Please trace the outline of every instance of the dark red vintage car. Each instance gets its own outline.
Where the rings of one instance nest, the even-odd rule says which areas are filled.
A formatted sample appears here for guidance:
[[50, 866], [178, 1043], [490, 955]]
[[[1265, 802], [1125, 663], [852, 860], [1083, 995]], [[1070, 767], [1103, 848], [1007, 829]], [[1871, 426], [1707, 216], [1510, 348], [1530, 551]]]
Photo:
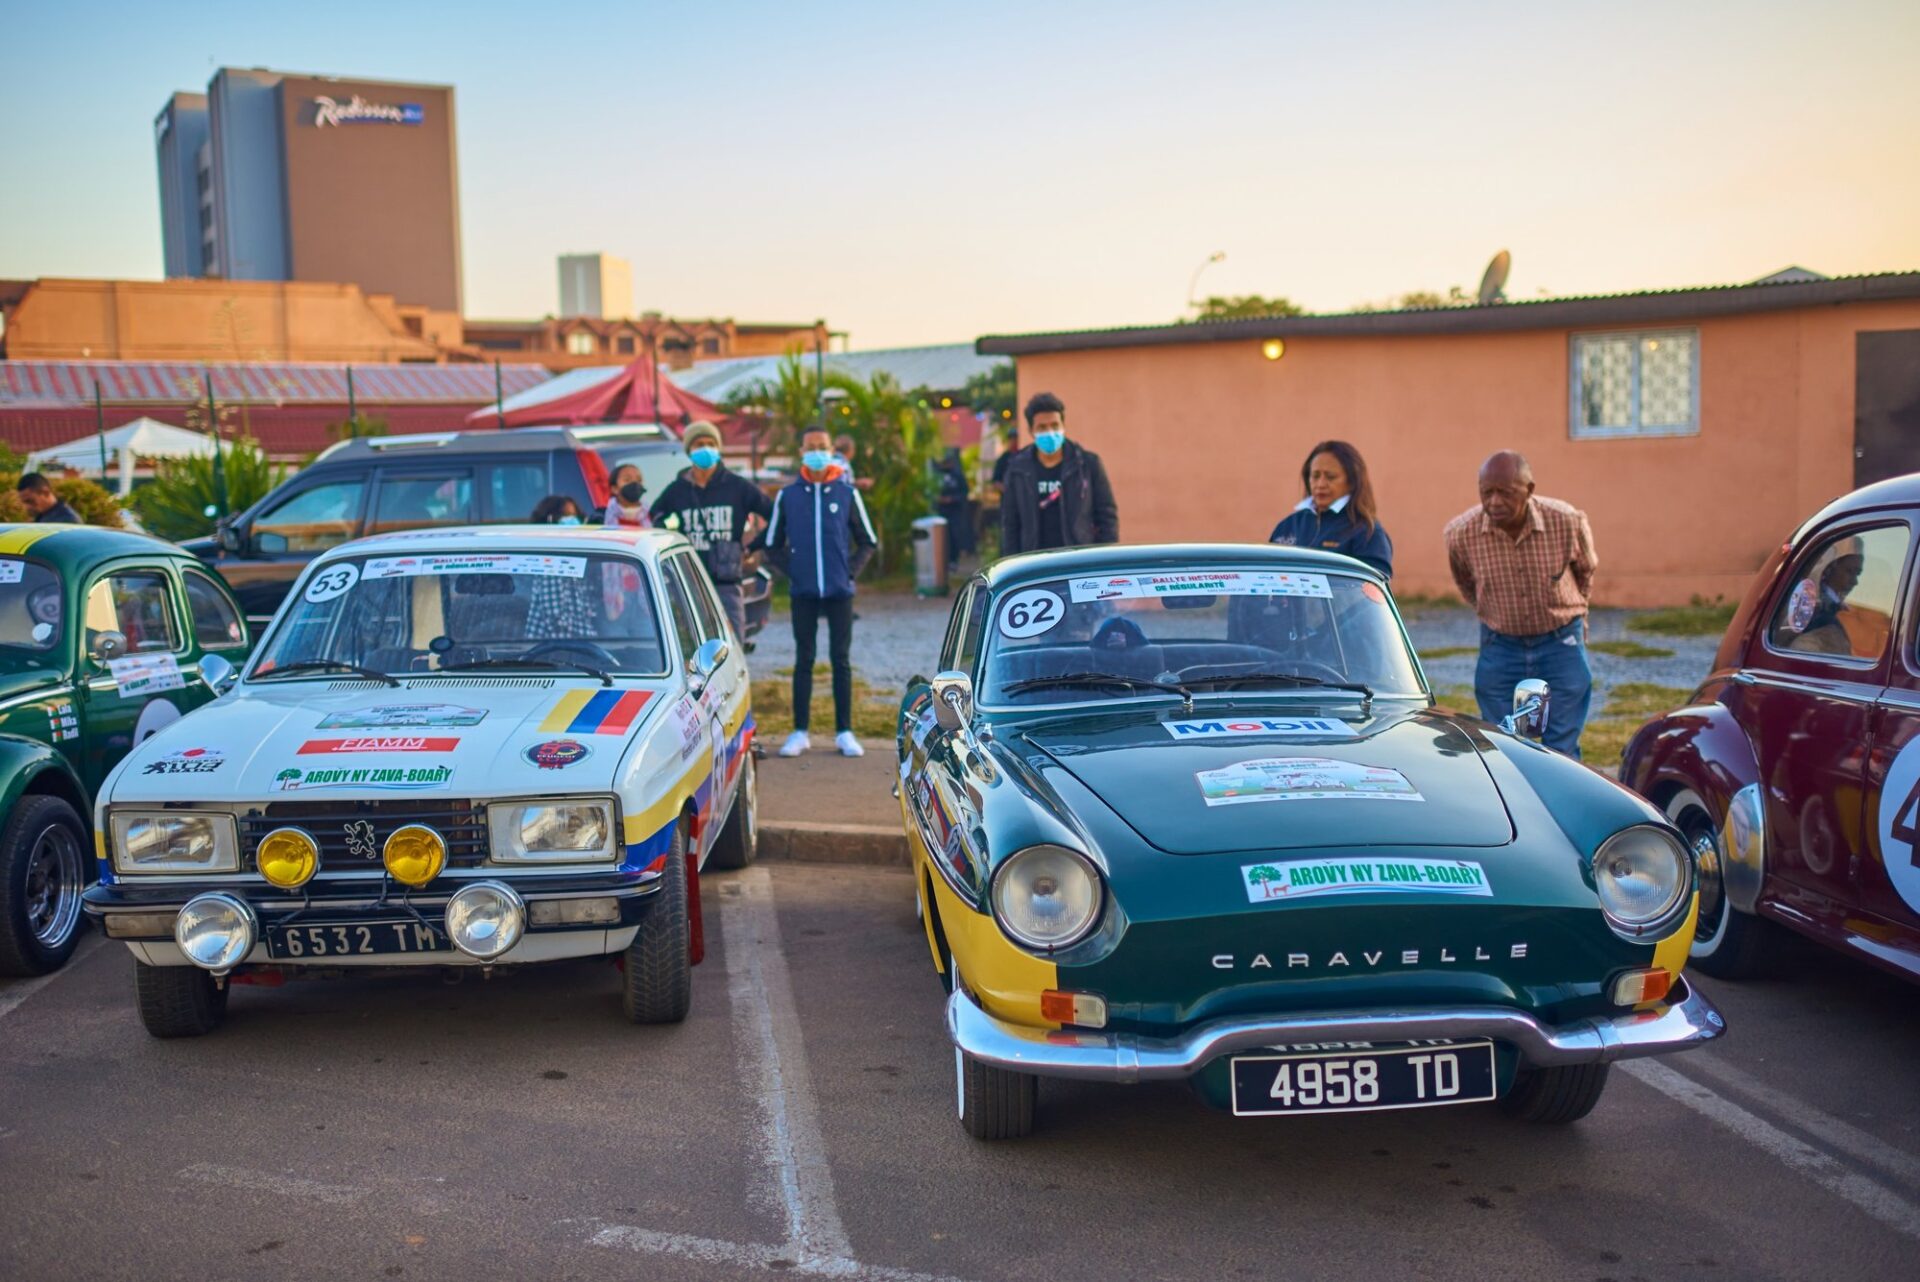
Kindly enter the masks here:
[[1776, 923], [1920, 982], [1920, 602], [1916, 601], [1915, 531], [1920, 529], [1920, 474], [1879, 482], [1836, 500], [1800, 527], [1762, 568], [1728, 627], [1711, 672], [1686, 707], [1646, 724], [1626, 749], [1620, 779], [1663, 808], [1690, 841], [1698, 862], [1700, 903], [1691, 964], [1711, 974], [1737, 978], [1761, 970]]

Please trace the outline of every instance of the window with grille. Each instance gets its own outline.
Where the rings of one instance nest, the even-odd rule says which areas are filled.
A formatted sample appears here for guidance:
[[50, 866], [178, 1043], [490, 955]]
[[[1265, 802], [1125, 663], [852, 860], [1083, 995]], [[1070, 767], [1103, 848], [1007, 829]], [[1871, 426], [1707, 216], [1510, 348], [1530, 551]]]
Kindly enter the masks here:
[[1570, 432], [1574, 438], [1697, 434], [1699, 427], [1698, 333], [1697, 329], [1573, 335], [1570, 366]]

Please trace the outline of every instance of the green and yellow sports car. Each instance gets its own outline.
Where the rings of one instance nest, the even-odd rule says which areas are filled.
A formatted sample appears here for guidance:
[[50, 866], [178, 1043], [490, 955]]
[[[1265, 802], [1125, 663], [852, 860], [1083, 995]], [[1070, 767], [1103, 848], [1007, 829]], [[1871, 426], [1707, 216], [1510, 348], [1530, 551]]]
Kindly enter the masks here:
[[1041, 1076], [1124, 1082], [1189, 1078], [1203, 1098], [1240, 1116], [1332, 1113], [1492, 1101], [1530, 1121], [1572, 1122], [1597, 1104], [1612, 1060], [1696, 1047], [1723, 1034], [1721, 1014], [1682, 978], [1697, 900], [1690, 850], [1659, 812], [1615, 783], [1533, 741], [1552, 712], [1544, 683], [1523, 682], [1501, 727], [1437, 710], [1383, 579], [1359, 561], [1300, 548], [1229, 546], [1104, 547], [1007, 558], [958, 593], [934, 677], [909, 684], [898, 721], [899, 790], [928, 944], [947, 987], [962, 1125], [980, 1140], [1028, 1134]]

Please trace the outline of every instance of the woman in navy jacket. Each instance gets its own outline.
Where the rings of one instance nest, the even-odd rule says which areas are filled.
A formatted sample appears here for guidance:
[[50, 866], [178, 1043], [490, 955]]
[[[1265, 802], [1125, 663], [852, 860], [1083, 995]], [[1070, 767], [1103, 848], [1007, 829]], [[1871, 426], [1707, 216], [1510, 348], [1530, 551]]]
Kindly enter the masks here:
[[1314, 445], [1302, 467], [1302, 484], [1307, 496], [1272, 531], [1270, 543], [1316, 548], [1352, 556], [1377, 568], [1385, 576], [1391, 578], [1393, 550], [1391, 540], [1378, 520], [1372, 488], [1364, 461], [1355, 447], [1345, 441], [1331, 440]]

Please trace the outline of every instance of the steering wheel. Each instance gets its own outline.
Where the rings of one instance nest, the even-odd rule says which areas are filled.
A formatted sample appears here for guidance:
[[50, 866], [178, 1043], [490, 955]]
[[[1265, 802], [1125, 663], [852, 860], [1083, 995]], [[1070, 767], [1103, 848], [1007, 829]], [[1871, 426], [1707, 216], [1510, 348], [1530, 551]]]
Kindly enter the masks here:
[[595, 642], [585, 639], [559, 639], [541, 642], [524, 651], [520, 657], [528, 659], [538, 658], [550, 653], [570, 651], [576, 654], [585, 655], [595, 660], [597, 665], [609, 669], [619, 668], [621, 662], [604, 647]]

